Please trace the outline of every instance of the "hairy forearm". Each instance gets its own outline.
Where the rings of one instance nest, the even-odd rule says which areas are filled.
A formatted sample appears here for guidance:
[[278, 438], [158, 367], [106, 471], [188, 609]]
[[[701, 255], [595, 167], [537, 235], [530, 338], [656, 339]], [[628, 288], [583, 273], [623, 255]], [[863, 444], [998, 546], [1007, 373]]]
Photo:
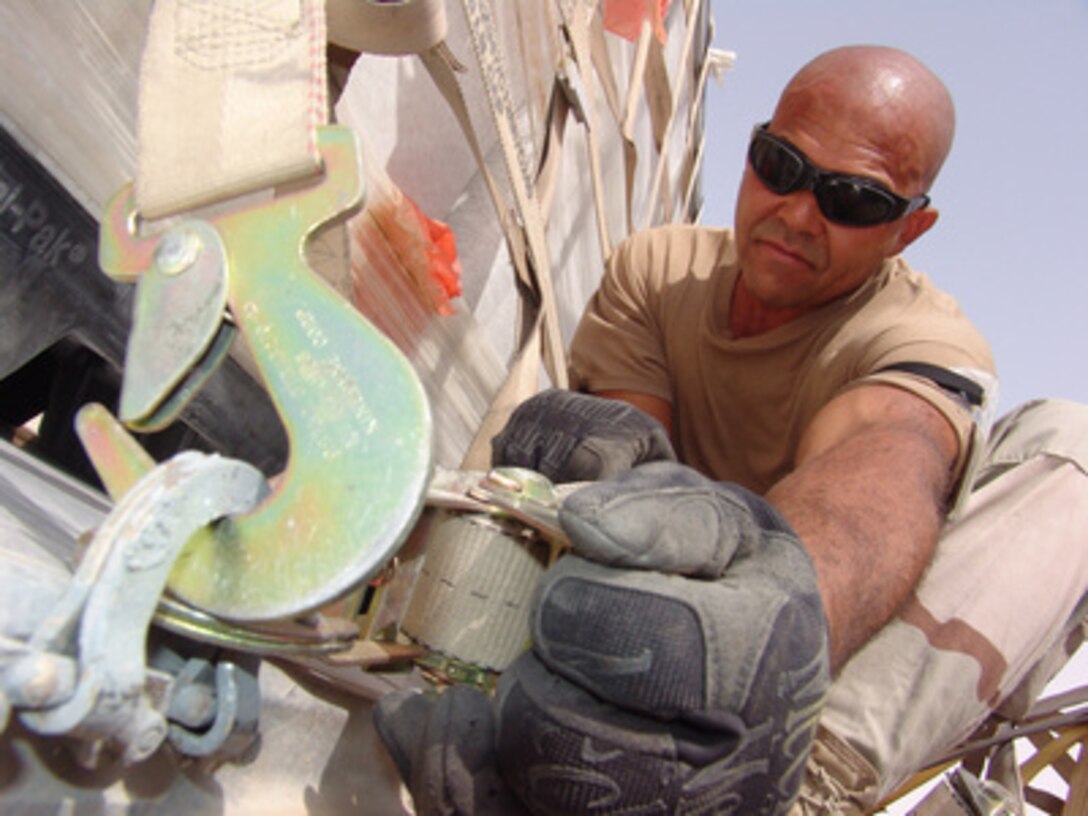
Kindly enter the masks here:
[[829, 624], [832, 666], [836, 670], [890, 619], [911, 592], [932, 558], [943, 517], [943, 508], [950, 480], [947, 455], [910, 428], [893, 426], [855, 435], [811, 458], [772, 489], [766, 497], [786, 516], [800, 537], [814, 563]]

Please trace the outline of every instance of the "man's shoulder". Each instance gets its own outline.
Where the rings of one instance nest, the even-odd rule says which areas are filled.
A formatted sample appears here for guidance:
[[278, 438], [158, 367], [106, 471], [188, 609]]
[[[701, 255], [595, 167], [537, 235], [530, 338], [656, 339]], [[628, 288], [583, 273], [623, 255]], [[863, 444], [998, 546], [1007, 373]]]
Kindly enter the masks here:
[[901, 257], [889, 261], [882, 272], [876, 294], [851, 322], [854, 331], [864, 326], [870, 337], [869, 355], [879, 348], [900, 348], [899, 355], [911, 349], [919, 353], [926, 349], [948, 359], [933, 362], [965, 365], [969, 363], [985, 370], [993, 370], [992, 353], [987, 339], [963, 311], [954, 296], [936, 285], [926, 274], [912, 267]]
[[667, 224], [641, 230], [628, 237], [617, 250], [619, 262], [628, 272], [647, 275], [652, 279], [676, 279], [690, 276], [705, 278], [717, 268], [734, 263], [736, 255], [734, 237], [731, 229], [689, 224]]
[[955, 297], [937, 284], [927, 275], [909, 265], [905, 259], [899, 257], [889, 261], [887, 280], [883, 296], [887, 303], [888, 308], [896, 312], [907, 313], [920, 318], [956, 324], [982, 337], [981, 333], [966, 314]]
[[886, 263], [883, 279], [884, 288], [896, 297], [919, 303], [934, 310], [962, 316], [963, 314], [957, 301], [952, 295], [934, 283], [928, 275], [912, 266], [901, 256], [897, 256]]
[[728, 228], [686, 223], [668, 223], [637, 230], [625, 239], [623, 243], [629, 245], [674, 246], [692, 246], [720, 248], [725, 246], [732, 247], [734, 239], [733, 229]]

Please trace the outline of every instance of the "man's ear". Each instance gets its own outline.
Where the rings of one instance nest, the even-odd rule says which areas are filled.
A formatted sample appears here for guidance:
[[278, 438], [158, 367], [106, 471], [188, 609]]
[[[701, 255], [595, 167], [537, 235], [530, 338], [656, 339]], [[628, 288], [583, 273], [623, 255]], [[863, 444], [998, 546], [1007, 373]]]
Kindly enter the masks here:
[[927, 207], [909, 214], [904, 220], [893, 254], [898, 254], [931, 228], [938, 221], [939, 213], [936, 208]]

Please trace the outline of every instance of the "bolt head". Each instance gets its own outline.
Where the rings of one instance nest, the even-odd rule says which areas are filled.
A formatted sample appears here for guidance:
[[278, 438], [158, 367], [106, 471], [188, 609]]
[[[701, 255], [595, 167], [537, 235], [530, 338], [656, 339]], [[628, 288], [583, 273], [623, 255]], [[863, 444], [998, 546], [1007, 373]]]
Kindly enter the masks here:
[[165, 274], [170, 275], [180, 274], [190, 268], [196, 260], [203, 247], [203, 242], [197, 234], [188, 229], [175, 229], [165, 234], [160, 240], [155, 250], [154, 259], [157, 268]]

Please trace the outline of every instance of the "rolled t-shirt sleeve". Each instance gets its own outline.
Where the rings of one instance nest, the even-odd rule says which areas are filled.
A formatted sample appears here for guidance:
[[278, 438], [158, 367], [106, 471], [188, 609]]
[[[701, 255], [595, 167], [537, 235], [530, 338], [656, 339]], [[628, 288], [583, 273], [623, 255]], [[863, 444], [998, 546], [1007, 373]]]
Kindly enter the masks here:
[[[962, 485], [970, 482], [972, 458], [977, 458], [980, 441], [988, 434], [997, 397], [997, 379], [991, 350], [986, 340], [970, 322], [966, 320], [956, 304], [944, 293], [927, 288], [871, 340], [862, 357], [865, 374], [853, 384], [882, 383], [902, 388], [929, 402], [944, 416], [955, 430], [960, 443], [955, 471]], [[964, 393], [955, 382], [925, 374], [925, 368], [910, 370], [909, 366], [919, 364], [932, 367], [971, 386], [972, 394]]]
[[609, 260], [600, 286], [588, 304], [572, 341], [569, 367], [572, 387], [583, 391], [622, 390], [652, 395], [672, 402], [673, 398], [663, 336], [655, 306], [657, 302], [656, 290], [649, 278], [655, 271], [654, 256], [655, 242], [650, 236], [636, 235], [619, 246]]

